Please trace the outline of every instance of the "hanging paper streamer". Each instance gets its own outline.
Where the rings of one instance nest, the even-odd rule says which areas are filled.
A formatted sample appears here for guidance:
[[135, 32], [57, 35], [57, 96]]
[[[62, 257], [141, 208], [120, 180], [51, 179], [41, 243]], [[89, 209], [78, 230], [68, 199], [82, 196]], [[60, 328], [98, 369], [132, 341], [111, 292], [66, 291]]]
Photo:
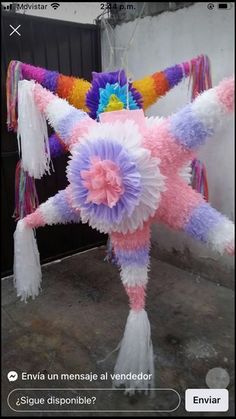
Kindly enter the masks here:
[[34, 178], [29, 176], [27, 172], [24, 171], [21, 165], [21, 160], [17, 164], [15, 174], [15, 209], [13, 217], [17, 220], [24, 218], [25, 216], [34, 212], [39, 205], [39, 202]]
[[208, 186], [206, 171], [205, 165], [199, 160], [198, 159], [194, 159], [191, 164], [192, 168], [192, 175], [191, 184], [193, 188], [194, 189], [198, 192], [202, 194], [207, 203], [209, 199]]
[[17, 131], [17, 105], [18, 99], [18, 84], [19, 80], [22, 80], [22, 66], [21, 62], [17, 61], [11, 61], [8, 67], [6, 85], [7, 107], [7, 122], [8, 130]]
[[[16, 220], [16, 221], [35, 211], [39, 205], [39, 201], [35, 183], [35, 179], [28, 174], [22, 167], [21, 160], [17, 164], [15, 172], [15, 208], [13, 216]], [[56, 158], [62, 155], [68, 151], [65, 146], [57, 135], [53, 134], [49, 140], [49, 144], [50, 148], [51, 158]]]
[[191, 100], [193, 101], [198, 95], [200, 93], [212, 87], [212, 83], [210, 65], [210, 61], [207, 55], [201, 55], [195, 59], [191, 60], [189, 64], [190, 65], [190, 69], [189, 88], [191, 84]]
[[[210, 61], [207, 55], [201, 55], [195, 60], [191, 60], [190, 65], [190, 69], [189, 88], [191, 84], [191, 101], [193, 101], [199, 94], [208, 89], [212, 87], [212, 82], [210, 66]], [[198, 160], [199, 159], [194, 159], [191, 164], [192, 170], [192, 179], [191, 183], [193, 188], [203, 195], [207, 202], [208, 200], [208, 187], [206, 169], [205, 165]]]
[[117, 264], [117, 259], [115, 255], [114, 249], [112, 245], [112, 243], [110, 238], [109, 236], [107, 241], [106, 248], [106, 256], [103, 260], [111, 263], [115, 265]]

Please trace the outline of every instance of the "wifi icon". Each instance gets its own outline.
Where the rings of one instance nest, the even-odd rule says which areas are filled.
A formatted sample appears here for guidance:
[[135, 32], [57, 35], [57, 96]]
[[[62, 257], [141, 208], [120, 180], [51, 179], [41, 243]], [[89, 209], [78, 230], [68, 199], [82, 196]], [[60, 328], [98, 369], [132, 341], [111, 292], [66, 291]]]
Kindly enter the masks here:
[[52, 3], [51, 6], [55, 11], [60, 5], [59, 3]]

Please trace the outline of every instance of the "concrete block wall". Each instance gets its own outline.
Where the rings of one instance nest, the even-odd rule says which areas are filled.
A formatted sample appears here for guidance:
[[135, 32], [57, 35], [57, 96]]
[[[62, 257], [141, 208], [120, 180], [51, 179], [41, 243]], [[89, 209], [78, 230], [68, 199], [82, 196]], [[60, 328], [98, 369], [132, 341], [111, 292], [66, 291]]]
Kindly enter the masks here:
[[[134, 39], [128, 54], [128, 69], [133, 78], [136, 79], [198, 55], [202, 53], [207, 54], [211, 61], [213, 86], [225, 77], [231, 76], [234, 72], [234, 6], [229, 10], [218, 10], [216, 2], [213, 10], [209, 10], [206, 3], [196, 3], [191, 6], [170, 12], [165, 12], [155, 16], [147, 16], [141, 19], [138, 25], [136, 20], [117, 25], [114, 29], [109, 31], [110, 37], [116, 48], [124, 48], [128, 43], [136, 25], [137, 25]], [[220, 256], [183, 234], [174, 232], [162, 226], [153, 226], [153, 240], [156, 245], [154, 251], [165, 260], [169, 260], [178, 265], [204, 273], [214, 280], [231, 282], [234, 259], [227, 256]], [[210, 195], [210, 202], [213, 206], [231, 219], [234, 219], [234, 134], [233, 117], [223, 125], [221, 132], [199, 151], [199, 157], [205, 164], [207, 169]], [[186, 80], [149, 109], [147, 115], [168, 115], [180, 108], [190, 100], [190, 92], [188, 92], [188, 80]], [[102, 43], [102, 60], [104, 69], [109, 70], [120, 68], [122, 64], [122, 50], [118, 49], [114, 52], [113, 59], [109, 65], [110, 51], [106, 32], [103, 30]]]

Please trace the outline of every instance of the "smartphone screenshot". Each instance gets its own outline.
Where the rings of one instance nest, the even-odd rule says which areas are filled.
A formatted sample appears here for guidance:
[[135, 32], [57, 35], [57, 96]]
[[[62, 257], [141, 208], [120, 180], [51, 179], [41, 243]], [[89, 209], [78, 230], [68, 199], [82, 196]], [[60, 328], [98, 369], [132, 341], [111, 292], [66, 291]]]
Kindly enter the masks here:
[[234, 154], [234, 87], [235, 23], [233, 2], [1, 2], [1, 104], [1, 177], [2, 393], [1, 408], [3, 417], [27, 416], [158, 417], [234, 416]]

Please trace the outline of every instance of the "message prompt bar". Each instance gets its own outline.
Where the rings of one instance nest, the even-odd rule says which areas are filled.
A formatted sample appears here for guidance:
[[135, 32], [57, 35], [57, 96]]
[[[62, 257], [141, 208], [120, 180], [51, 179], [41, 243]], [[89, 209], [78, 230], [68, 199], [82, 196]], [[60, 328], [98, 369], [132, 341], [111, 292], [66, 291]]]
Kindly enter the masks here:
[[[143, 402], [148, 396], [144, 394], [145, 390], [143, 389], [143, 395], [139, 396], [139, 402], [134, 405], [130, 404], [130, 409], [121, 410], [121, 394], [124, 398], [124, 389], [108, 388], [98, 389], [90, 388], [55, 388], [51, 389], [47, 388], [39, 388], [23, 389], [19, 388], [13, 390], [9, 393], [7, 401], [10, 409], [16, 412], [105, 412], [172, 412], [178, 409], [181, 401], [180, 395], [174, 389], [158, 389], [154, 388], [149, 390], [147, 394], [149, 394], [153, 401], [152, 405], [155, 407], [152, 410], [143, 408], [144, 404]], [[124, 404], [127, 408], [127, 403]]]

